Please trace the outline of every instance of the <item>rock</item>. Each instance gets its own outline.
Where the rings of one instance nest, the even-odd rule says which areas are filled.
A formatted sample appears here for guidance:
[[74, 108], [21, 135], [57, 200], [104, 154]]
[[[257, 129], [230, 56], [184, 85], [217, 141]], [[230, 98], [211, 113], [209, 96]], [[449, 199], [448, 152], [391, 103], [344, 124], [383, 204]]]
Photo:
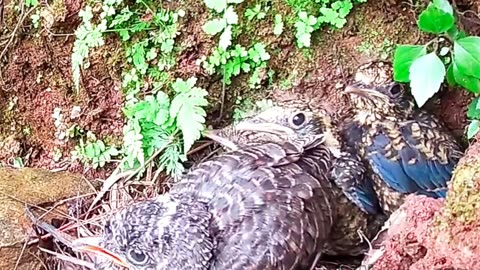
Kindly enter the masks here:
[[[40, 169], [31, 169], [25, 168], [20, 170], [8, 168], [0, 168], [0, 214], [0, 269], [14, 269], [18, 258], [21, 253], [23, 246], [29, 235], [33, 234], [31, 221], [24, 213], [25, 203], [36, 205], [54, 203], [66, 198], [75, 196], [93, 191], [87, 181], [80, 176], [68, 173], [59, 172], [55, 173]], [[17, 270], [30, 270], [41, 269], [42, 265], [40, 261], [32, 255], [34, 249], [32, 246], [31, 250], [25, 250], [19, 263]], [[52, 213], [49, 217], [56, 216]]]

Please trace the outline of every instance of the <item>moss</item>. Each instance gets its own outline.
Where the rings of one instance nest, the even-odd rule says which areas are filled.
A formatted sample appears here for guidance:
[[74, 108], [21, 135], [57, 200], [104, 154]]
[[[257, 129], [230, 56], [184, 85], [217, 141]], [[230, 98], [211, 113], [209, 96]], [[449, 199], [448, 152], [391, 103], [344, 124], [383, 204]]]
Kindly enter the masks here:
[[104, 136], [102, 140], [105, 144], [106, 145], [115, 146], [117, 147], [122, 145], [123, 143], [123, 138], [117, 136], [107, 135], [105, 136]]
[[53, 0], [53, 4], [51, 5], [51, 9], [56, 19], [61, 18], [62, 22], [67, 14], [67, 11], [64, 0]]
[[472, 162], [467, 162], [462, 164], [454, 170], [453, 178], [447, 199], [446, 205], [445, 216], [446, 220], [454, 220], [466, 224], [473, 222], [477, 219], [477, 212], [480, 207], [480, 195], [478, 187], [475, 180], [480, 178], [480, 164]]

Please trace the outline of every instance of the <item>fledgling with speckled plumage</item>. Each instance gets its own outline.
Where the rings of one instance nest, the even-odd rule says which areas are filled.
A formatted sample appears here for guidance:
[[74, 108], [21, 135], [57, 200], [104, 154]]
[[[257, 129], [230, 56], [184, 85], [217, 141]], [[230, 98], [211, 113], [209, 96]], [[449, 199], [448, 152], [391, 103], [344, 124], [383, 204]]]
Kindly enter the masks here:
[[99, 253], [94, 264], [98, 270], [116, 269], [113, 263], [140, 270], [181, 269], [311, 269], [321, 253], [350, 253], [359, 254], [365, 250], [357, 231], [362, 230], [371, 237], [382, 223], [375, 223], [373, 218], [364, 214], [339, 192], [326, 177], [331, 167], [332, 154], [323, 144], [325, 138], [320, 124], [315, 121], [312, 113], [278, 108], [273, 108], [252, 118], [236, 124], [225, 133], [214, 131], [209, 132], [210, 137], [233, 149], [198, 165], [173, 186], [168, 193], [147, 201], [134, 204], [113, 215], [105, 225], [101, 238], [89, 238], [76, 241], [77, 249]]
[[[344, 145], [339, 136], [336, 124], [336, 118], [331, 111], [321, 106], [311, 104], [304, 100], [287, 100], [282, 102], [277, 101], [273, 107], [266, 110], [257, 116], [243, 121], [250, 122], [275, 123], [293, 129], [293, 135], [288, 138], [273, 134], [267, 134], [258, 131], [254, 132], [237, 129], [241, 125], [232, 125], [221, 130], [217, 133], [223, 138], [229, 138], [224, 145], [234, 142], [233, 148], [265, 143], [272, 140], [277, 141], [288, 140], [301, 141], [303, 137], [309, 134], [314, 134], [320, 130], [325, 139], [324, 144], [331, 153], [331, 165], [327, 175], [332, 184], [330, 192], [335, 195], [332, 204], [336, 206], [335, 225], [324, 253], [332, 255], [348, 255], [355, 256], [361, 254], [368, 248], [368, 244], [362, 237], [372, 238], [377, 232], [386, 219], [379, 204], [371, 181], [359, 156]], [[301, 159], [297, 162], [302, 168], [308, 171], [316, 167], [316, 162], [321, 161], [315, 148], [304, 152]], [[290, 114], [290, 118], [283, 117]], [[311, 175], [316, 175], [315, 170]]]
[[415, 107], [413, 99], [401, 84], [393, 83], [378, 86], [355, 83], [346, 87], [344, 93], [349, 96], [354, 110], [353, 117], [346, 120], [340, 125], [340, 135], [348, 147], [354, 150], [364, 163], [368, 173], [371, 177], [376, 194], [384, 211], [390, 213], [398, 208], [402, 203], [405, 196], [412, 193], [421, 194], [436, 198], [446, 197], [448, 181], [451, 179], [452, 171], [463, 154], [464, 150], [461, 146], [438, 119], [425, 111]]

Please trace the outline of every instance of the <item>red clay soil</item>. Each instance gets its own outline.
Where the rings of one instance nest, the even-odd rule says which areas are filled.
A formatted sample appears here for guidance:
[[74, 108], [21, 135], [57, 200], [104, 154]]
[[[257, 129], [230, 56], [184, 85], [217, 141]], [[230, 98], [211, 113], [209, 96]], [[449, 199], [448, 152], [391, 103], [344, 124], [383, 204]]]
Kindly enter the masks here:
[[[383, 253], [377, 249], [368, 254], [374, 257], [376, 252], [383, 254], [375, 263], [372, 270], [386, 269], [395, 270], [458, 269], [480, 269], [480, 233], [478, 229], [480, 223], [465, 226], [461, 224], [452, 224], [443, 230], [436, 227], [436, 219], [441, 218], [445, 200], [429, 198], [424, 196], [410, 195], [400, 209], [393, 214], [389, 220], [390, 224], [388, 232], [383, 232], [383, 240], [381, 244], [374, 242], [374, 244], [383, 247]], [[366, 262], [370, 259], [367, 255]]]
[[[91, 67], [83, 73], [83, 89], [78, 96], [72, 95], [71, 70], [70, 62], [72, 42], [73, 37], [66, 40], [62, 39], [56, 39], [40, 41], [24, 40], [10, 52], [11, 59], [4, 68], [3, 72], [5, 80], [4, 94], [13, 97], [17, 100], [12, 110], [12, 119], [4, 119], [3, 128], [7, 128], [19, 130], [18, 139], [22, 141], [23, 154], [30, 153], [24, 161], [25, 165], [31, 167], [40, 167], [50, 169], [64, 167], [66, 162], [54, 161], [53, 157], [55, 148], [61, 149], [64, 158], [68, 158], [74, 146], [73, 142], [66, 143], [57, 138], [53, 115], [54, 108], [60, 108], [64, 118], [64, 124], [68, 127], [75, 123], [85, 130], [90, 130], [99, 138], [112, 137], [120, 137], [122, 133], [123, 119], [121, 115], [122, 93], [114, 82], [115, 74], [108, 69], [102, 59], [108, 58], [108, 55], [100, 58], [91, 57]], [[74, 106], [78, 106], [82, 109], [78, 118], [70, 119], [70, 113]], [[80, 170], [79, 164], [72, 163], [66, 166], [71, 172]], [[96, 175], [101, 177], [106, 175], [101, 170]], [[6, 125], [7, 120], [11, 125]]]

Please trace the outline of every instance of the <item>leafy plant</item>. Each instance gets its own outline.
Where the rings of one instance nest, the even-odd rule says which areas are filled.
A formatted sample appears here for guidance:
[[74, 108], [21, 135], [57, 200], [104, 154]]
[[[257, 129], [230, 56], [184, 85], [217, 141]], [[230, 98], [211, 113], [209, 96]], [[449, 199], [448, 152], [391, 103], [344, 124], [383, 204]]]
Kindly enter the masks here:
[[318, 20], [315, 16], [311, 15], [309, 15], [305, 12], [303, 11], [298, 14], [298, 19], [295, 23], [295, 37], [296, 37], [299, 48], [308, 47], [310, 47], [311, 33], [317, 29], [319, 29], [318, 28], [317, 24]]
[[125, 113], [128, 122], [124, 129], [124, 144], [123, 151], [126, 156], [123, 168], [133, 168], [144, 165], [147, 157], [152, 156], [156, 151], [164, 149], [159, 159], [159, 167], [166, 170], [169, 175], [178, 176], [183, 170], [183, 165], [178, 161], [186, 161], [186, 154], [191, 148], [195, 140], [199, 139], [204, 127], [206, 114], [204, 107], [209, 104], [205, 98], [208, 93], [203, 89], [195, 86], [197, 78], [191, 78], [186, 81], [178, 78], [170, 87], [175, 96], [171, 100], [166, 93], [160, 91], [153, 95], [147, 95], [144, 99], [125, 108]]
[[238, 15], [234, 10], [233, 6], [228, 4], [237, 4], [243, 2], [243, 0], [203, 0], [207, 7], [212, 10], [222, 15], [222, 18], [215, 18], [208, 21], [202, 26], [203, 31], [209, 35], [214, 36], [221, 32], [219, 43], [219, 48], [226, 50], [232, 43], [232, 26], [238, 23]]
[[263, 11], [262, 12], [262, 7], [259, 3], [252, 8], [247, 8], [245, 12], [245, 17], [250, 21], [254, 19], [260, 20], [265, 18], [266, 16], [266, 11], [270, 10], [268, 6], [263, 9]]
[[[451, 86], [459, 85], [476, 94], [480, 93], [480, 37], [474, 36], [469, 36], [464, 32], [459, 30], [456, 24], [456, 19], [453, 8], [447, 0], [433, 0], [421, 13], [416, 23], [421, 31], [437, 35], [425, 45], [401, 45], [397, 47], [394, 56], [394, 80], [401, 82], [410, 82], [412, 94], [420, 107], [438, 91], [445, 80]], [[478, 122], [472, 121], [469, 128], [469, 138], [474, 135], [474, 130], [478, 130]]]
[[29, 17], [31, 18], [34, 28], [37, 28], [38, 29], [40, 22], [41, 17], [40, 14], [40, 10], [36, 10], [36, 12]]
[[[122, 78], [122, 89], [126, 95], [124, 112], [126, 119], [126, 124], [123, 131], [123, 145], [119, 154], [124, 155], [120, 166], [124, 170], [144, 167], [148, 159], [157, 152], [161, 154], [156, 160], [159, 169], [164, 171], [173, 176], [179, 176], [183, 171], [183, 166], [181, 162], [186, 160], [186, 154], [203, 131], [206, 113], [204, 107], [208, 104], [206, 98], [207, 92], [203, 89], [195, 86], [196, 78], [191, 78], [185, 81], [181, 79], [173, 80], [170, 71], [175, 64], [175, 39], [178, 34], [177, 29], [178, 18], [186, 15], [182, 9], [175, 12], [162, 9], [151, 9], [144, 1], [137, 1], [137, 5], [125, 6], [120, 1], [105, 1], [102, 8], [101, 23], [95, 26], [89, 22], [94, 18], [88, 5], [82, 14], [85, 19], [77, 32], [77, 48], [72, 56], [76, 59], [72, 68], [77, 67], [79, 72], [84, 60], [88, 58], [88, 51], [92, 44], [99, 46], [103, 45], [103, 35], [108, 32], [117, 33], [124, 46], [126, 64]], [[110, 153], [108, 149], [98, 152], [104, 148], [96, 142], [81, 148], [89, 150], [86, 156], [98, 156], [98, 161], [109, 160], [101, 155], [105, 152]], [[74, 130], [69, 133], [76, 134]]]
[[323, 6], [319, 9], [321, 14], [318, 18], [319, 22], [329, 24], [334, 26], [340, 28], [344, 26], [346, 22], [346, 17], [350, 12], [353, 7], [353, 3], [350, 1], [334, 1], [330, 7]]
[[[311, 1], [303, 1], [287, 0], [288, 3], [293, 6], [294, 10], [298, 10], [294, 25], [295, 29], [295, 35], [297, 42], [298, 48], [310, 47], [311, 34], [322, 26], [325, 25], [331, 25], [337, 28], [341, 28], [345, 25], [347, 16], [351, 11], [355, 3], [365, 3], [367, 0], [315, 0], [313, 4]], [[307, 12], [305, 9], [315, 10], [318, 11], [313, 14], [311, 12]]]
[[119, 151], [113, 146], [106, 146], [102, 140], [88, 141], [85, 143], [83, 139], [80, 139], [79, 144], [80, 145], [76, 145], [75, 149], [72, 154], [76, 158], [80, 158], [83, 162], [87, 163], [91, 163], [93, 168], [95, 169], [99, 167], [103, 167], [106, 163], [110, 162], [112, 157], [119, 155]]
[[25, 0], [25, 6], [29, 7], [33, 7], [38, 5], [38, 0]]
[[256, 43], [247, 50], [242, 46], [237, 44], [233, 49], [225, 51], [223, 49], [219, 48], [212, 53], [203, 63], [203, 66], [211, 75], [217, 70], [223, 74], [224, 80], [227, 85], [231, 85], [231, 78], [240, 74], [241, 72], [248, 73], [252, 70], [252, 76], [250, 77], [249, 84], [251, 88], [255, 88], [260, 82], [259, 74], [261, 70], [266, 68], [267, 64], [266, 61], [270, 59], [270, 56], [265, 47], [262, 43]]
[[467, 135], [468, 139], [474, 138], [480, 129], [480, 97], [476, 97], [468, 107], [467, 113], [467, 117], [471, 119], [472, 119], [467, 129]]
[[[84, 59], [88, 59], [90, 49], [104, 45], [102, 34], [107, 28], [107, 22], [106, 18], [103, 18], [100, 24], [95, 25], [90, 22], [93, 17], [92, 8], [86, 5], [85, 9], [79, 12], [79, 17], [82, 18], [82, 22], [75, 32], [76, 39], [74, 43], [72, 57], [71, 56], [72, 68], [72, 75], [75, 89], [78, 93], [81, 73], [80, 72], [81, 68], [88, 67], [89, 63], [84, 63]], [[109, 1], [105, 1], [104, 5], [110, 10], [111, 4], [113, 5], [117, 3], [117, 1]], [[106, 17], [106, 13], [102, 12], [103, 17]]]

